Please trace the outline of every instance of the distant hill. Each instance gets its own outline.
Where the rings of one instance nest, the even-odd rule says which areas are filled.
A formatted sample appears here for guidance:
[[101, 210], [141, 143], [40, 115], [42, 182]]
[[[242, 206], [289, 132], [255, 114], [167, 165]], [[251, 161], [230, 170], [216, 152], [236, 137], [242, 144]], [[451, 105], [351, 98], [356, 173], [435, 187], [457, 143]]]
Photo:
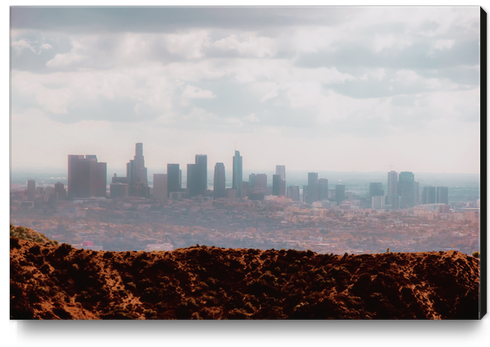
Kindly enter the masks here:
[[282, 250], [226, 249], [213, 247], [197, 246], [166, 252], [113, 252], [76, 249], [67, 244], [56, 245], [54, 241], [27, 233], [38, 241], [10, 236], [10, 319], [438, 319], [478, 319], [479, 273], [479, 260], [455, 251], [443, 252], [368, 254], [361, 255], [322, 255], [310, 251]]

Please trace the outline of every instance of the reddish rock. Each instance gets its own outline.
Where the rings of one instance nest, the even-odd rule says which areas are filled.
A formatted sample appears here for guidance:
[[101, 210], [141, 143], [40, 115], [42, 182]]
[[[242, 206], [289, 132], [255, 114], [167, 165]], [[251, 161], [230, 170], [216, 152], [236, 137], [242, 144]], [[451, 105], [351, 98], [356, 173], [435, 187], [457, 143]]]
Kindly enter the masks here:
[[41, 243], [10, 237], [10, 319], [337, 319], [478, 319], [479, 273], [479, 260], [455, 251], [443, 252], [368, 254], [361, 255], [322, 255], [310, 251], [280, 250], [232, 249], [198, 246], [166, 252], [111, 252], [76, 249], [66, 244], [54, 245], [49, 242]]

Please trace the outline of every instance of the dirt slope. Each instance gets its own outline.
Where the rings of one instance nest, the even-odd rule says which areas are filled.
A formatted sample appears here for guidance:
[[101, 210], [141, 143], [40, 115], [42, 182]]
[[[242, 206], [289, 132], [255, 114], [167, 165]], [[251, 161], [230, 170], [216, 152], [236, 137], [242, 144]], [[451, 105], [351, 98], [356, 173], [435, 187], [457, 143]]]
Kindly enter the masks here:
[[198, 246], [166, 252], [114, 252], [78, 250], [66, 244], [56, 245], [49, 240], [37, 242], [10, 237], [10, 319], [459, 319], [478, 318], [479, 260], [457, 252], [397, 253], [354, 255], [322, 255], [311, 252], [288, 250], [223, 249], [212, 247]]

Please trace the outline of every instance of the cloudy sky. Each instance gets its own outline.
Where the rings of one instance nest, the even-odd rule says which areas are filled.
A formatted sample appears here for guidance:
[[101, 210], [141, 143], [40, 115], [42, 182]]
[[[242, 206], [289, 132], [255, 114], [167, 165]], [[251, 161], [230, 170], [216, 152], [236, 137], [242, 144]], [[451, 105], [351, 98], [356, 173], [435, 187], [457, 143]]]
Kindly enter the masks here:
[[391, 164], [396, 171], [478, 173], [480, 169], [480, 7], [391, 7], [153, 8], [44, 8], [12, 7], [11, 15], [11, 169], [66, 169], [68, 154], [96, 154], [99, 160], [107, 162], [110, 175], [133, 157], [135, 142], [143, 142], [146, 165], [151, 169], [165, 168], [167, 163], [193, 163], [195, 154], [208, 154], [208, 169], [223, 161], [229, 174], [235, 147], [242, 153], [245, 170], [272, 171], [277, 164], [286, 165], [287, 170], [316, 171], [388, 171]]

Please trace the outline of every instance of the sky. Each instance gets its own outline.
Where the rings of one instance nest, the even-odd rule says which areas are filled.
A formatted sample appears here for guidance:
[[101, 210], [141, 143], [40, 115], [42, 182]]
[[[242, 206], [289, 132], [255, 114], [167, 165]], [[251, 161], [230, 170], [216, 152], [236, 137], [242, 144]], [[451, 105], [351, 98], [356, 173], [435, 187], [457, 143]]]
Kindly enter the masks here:
[[286, 165], [286, 171], [390, 171], [476, 173], [480, 171], [480, 7], [313, 7], [192, 7], [111, 8], [12, 7], [10, 24], [11, 104], [10, 158], [12, 170], [66, 170], [68, 154], [96, 154], [99, 161], [107, 162], [109, 176], [133, 158], [136, 142], [143, 142], [146, 167], [166, 173], [166, 163], [193, 164], [195, 154], [208, 154], [208, 170], [217, 162], [223, 162], [229, 175], [235, 148], [242, 153], [244, 170], [271, 171], [278, 165]]

